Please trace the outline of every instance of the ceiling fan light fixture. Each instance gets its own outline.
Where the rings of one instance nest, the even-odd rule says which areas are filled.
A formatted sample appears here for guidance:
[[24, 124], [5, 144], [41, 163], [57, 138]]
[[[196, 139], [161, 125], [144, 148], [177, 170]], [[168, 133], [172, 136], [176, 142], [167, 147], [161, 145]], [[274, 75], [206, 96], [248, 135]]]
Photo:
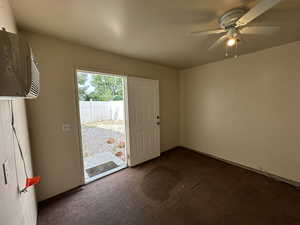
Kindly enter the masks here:
[[235, 45], [237, 41], [237, 39], [235, 38], [230, 38], [229, 40], [228, 38], [227, 45], [227, 46], [231, 47]]
[[[241, 39], [243, 34], [250, 34], [263, 33], [272, 34], [278, 31], [279, 27], [269, 26], [262, 26], [254, 27], [256, 26], [248, 27], [247, 25], [258, 17], [266, 12], [284, 0], [260, 0], [255, 6], [248, 10], [244, 8], [234, 8], [228, 11], [221, 16], [218, 21], [221, 29], [216, 30], [212, 30], [193, 32], [194, 34], [203, 35], [215, 34], [226, 33], [226, 34], [218, 38], [207, 50], [212, 50], [217, 47], [221, 44], [224, 44], [226, 48], [226, 51], [230, 48], [236, 47], [235, 48], [236, 53], [238, 49], [238, 43], [245, 39]], [[229, 54], [226, 52], [226, 56]]]

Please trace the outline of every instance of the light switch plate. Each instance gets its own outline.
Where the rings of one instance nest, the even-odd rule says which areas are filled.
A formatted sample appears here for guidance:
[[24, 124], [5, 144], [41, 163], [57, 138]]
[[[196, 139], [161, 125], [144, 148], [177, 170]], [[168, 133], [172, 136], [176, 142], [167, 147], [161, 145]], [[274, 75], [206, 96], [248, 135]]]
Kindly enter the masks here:
[[72, 127], [71, 128], [71, 124], [64, 123], [62, 126], [63, 133], [64, 132], [70, 132]]
[[2, 166], [3, 168], [4, 183], [6, 186], [8, 183], [8, 163], [9, 162], [5, 161]]

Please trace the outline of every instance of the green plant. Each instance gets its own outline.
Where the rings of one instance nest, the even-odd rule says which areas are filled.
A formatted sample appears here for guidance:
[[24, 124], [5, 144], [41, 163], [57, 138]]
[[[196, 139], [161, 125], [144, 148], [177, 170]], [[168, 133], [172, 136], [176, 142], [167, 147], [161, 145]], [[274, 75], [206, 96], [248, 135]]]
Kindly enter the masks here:
[[123, 100], [123, 82], [122, 78], [113, 76], [102, 75], [98, 74], [91, 74], [80, 72], [79, 71], [77, 75], [78, 85], [79, 99], [82, 101], [91, 101], [89, 100], [98, 101], [102, 101]]

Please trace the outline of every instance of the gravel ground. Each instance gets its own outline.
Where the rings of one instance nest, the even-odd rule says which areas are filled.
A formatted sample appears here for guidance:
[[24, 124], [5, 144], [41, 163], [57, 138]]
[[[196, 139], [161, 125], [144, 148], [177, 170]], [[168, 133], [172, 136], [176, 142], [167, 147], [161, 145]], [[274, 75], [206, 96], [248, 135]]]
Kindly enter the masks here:
[[83, 157], [85, 158], [91, 156], [96, 153], [106, 152], [110, 152], [114, 155], [119, 152], [123, 152], [118, 156], [124, 160], [125, 152], [125, 133], [124, 124], [120, 122], [110, 121], [102, 121], [98, 122], [85, 124], [82, 124], [82, 131]]

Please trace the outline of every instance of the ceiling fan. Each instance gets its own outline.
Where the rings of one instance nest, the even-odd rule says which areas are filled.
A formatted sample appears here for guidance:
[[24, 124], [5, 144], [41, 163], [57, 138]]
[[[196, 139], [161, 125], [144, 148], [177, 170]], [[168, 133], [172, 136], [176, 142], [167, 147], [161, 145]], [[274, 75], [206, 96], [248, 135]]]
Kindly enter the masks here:
[[216, 30], [198, 31], [192, 32], [192, 34], [201, 35], [205, 35], [226, 33], [222, 36], [208, 48], [210, 51], [226, 41], [227, 47], [237, 46], [237, 43], [242, 40], [242, 35], [247, 34], [258, 34], [262, 33], [267, 34], [272, 34], [279, 31], [280, 27], [274, 26], [249, 26], [248, 24], [255, 19], [273, 7], [282, 0], [262, 0], [255, 6], [249, 10], [242, 8], [238, 8], [232, 9], [228, 11], [223, 15], [219, 18], [219, 22], [221, 29]]

